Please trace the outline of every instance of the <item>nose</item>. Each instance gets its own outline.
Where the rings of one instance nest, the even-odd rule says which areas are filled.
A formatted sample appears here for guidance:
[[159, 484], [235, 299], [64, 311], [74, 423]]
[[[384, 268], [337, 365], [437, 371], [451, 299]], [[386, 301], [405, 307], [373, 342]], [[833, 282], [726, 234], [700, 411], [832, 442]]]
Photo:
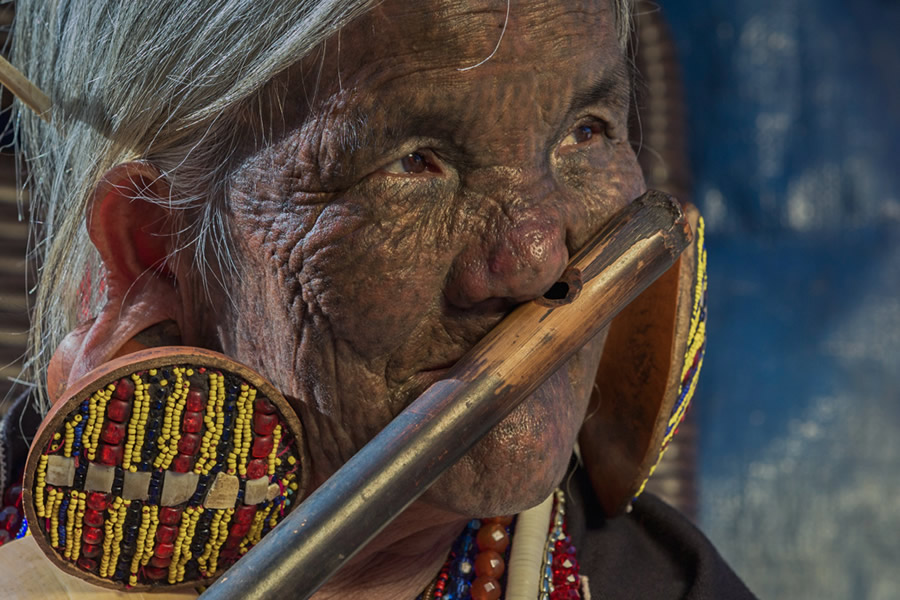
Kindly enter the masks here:
[[560, 212], [552, 206], [549, 198], [526, 207], [517, 209], [506, 207], [498, 218], [484, 223], [482, 231], [472, 233], [475, 239], [463, 248], [453, 261], [445, 290], [448, 301], [459, 308], [470, 308], [487, 303], [516, 304], [530, 300], [543, 294], [556, 282], [568, 263], [568, 251], [566, 243], [566, 224]]

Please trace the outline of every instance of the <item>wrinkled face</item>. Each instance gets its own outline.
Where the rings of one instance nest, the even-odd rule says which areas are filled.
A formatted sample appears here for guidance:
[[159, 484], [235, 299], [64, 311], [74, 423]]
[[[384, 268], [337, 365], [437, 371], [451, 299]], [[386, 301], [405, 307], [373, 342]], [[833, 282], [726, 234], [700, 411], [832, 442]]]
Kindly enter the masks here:
[[[322, 52], [298, 65], [285, 78], [284, 119], [275, 135], [252, 149], [231, 177], [231, 220], [242, 263], [243, 279], [230, 287], [237, 308], [220, 322], [223, 351], [265, 373], [296, 405], [306, 428], [316, 483], [327, 477], [438, 377], [517, 304], [542, 294], [555, 282], [572, 254], [616, 212], [643, 191], [643, 180], [626, 136], [628, 78], [608, 0], [514, 2], [498, 52], [478, 67], [462, 70], [484, 60], [497, 45], [506, 14], [506, 2], [444, 0], [422, 3], [388, 0], [330, 40]], [[475, 515], [509, 513], [541, 501], [562, 478], [584, 413], [603, 342], [597, 338], [565, 365], [440, 480], [425, 499], [458, 512]]]

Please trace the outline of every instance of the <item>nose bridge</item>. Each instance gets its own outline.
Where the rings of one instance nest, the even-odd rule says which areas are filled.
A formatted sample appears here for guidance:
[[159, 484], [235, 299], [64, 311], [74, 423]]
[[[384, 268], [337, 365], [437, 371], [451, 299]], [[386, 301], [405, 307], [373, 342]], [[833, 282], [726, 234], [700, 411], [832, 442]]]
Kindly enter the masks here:
[[475, 205], [472, 209], [481, 213], [478, 230], [469, 232], [469, 241], [456, 257], [448, 280], [446, 293], [451, 302], [462, 307], [470, 307], [488, 300], [523, 302], [541, 295], [558, 279], [568, 260], [566, 241], [567, 226], [564, 205], [558, 187], [551, 177], [526, 177], [521, 170], [501, 168], [487, 169], [469, 182], [472, 189], [479, 190], [469, 198]]

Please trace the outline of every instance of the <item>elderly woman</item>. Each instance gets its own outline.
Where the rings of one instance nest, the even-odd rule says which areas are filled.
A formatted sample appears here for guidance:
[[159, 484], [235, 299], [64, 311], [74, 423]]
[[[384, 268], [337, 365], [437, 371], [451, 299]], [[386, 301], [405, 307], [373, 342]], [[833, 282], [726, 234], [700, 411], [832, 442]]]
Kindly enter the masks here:
[[[302, 421], [312, 490], [319, 486], [515, 306], [541, 295], [556, 281], [570, 257], [619, 210], [644, 191], [644, 181], [626, 133], [632, 81], [625, 53], [631, 7], [627, 0], [544, 1], [436, 0], [422, 4], [405, 0], [233, 1], [173, 2], [19, 0], [13, 61], [53, 99], [52, 126], [24, 113], [21, 126], [42, 264], [33, 328], [35, 378], [50, 370], [49, 397], [121, 352], [137, 335], [163, 325], [183, 344], [214, 349], [263, 373], [286, 397]], [[314, 598], [436, 598], [453, 583], [441, 578], [449, 552], [471, 519], [516, 514], [545, 500], [564, 478], [585, 413], [606, 337], [600, 334], [571, 358], [321, 590]], [[589, 493], [569, 498], [570, 526], [582, 576], [561, 598], [751, 598], [699, 533], [654, 499], [640, 500], [631, 516], [605, 523]], [[0, 557], [10, 574], [54, 569], [49, 563], [25, 562], [14, 543]], [[472, 598], [497, 598], [501, 590], [471, 586]]]

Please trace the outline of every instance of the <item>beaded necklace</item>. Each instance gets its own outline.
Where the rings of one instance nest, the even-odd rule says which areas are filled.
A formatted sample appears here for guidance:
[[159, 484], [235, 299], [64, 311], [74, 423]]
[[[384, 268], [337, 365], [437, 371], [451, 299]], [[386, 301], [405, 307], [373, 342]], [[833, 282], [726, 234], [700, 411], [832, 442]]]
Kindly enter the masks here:
[[[470, 521], [463, 532], [454, 543], [446, 561], [435, 579], [415, 600], [500, 600], [506, 598], [507, 580], [518, 582], [520, 578], [532, 579], [524, 585], [515, 585], [516, 589], [536, 589], [535, 600], [581, 600], [579, 566], [575, 557], [575, 548], [567, 532], [565, 518], [565, 498], [562, 490], [557, 490], [544, 504], [550, 509], [549, 521], [542, 539], [537, 541], [539, 548], [522, 548], [535, 544], [524, 531], [509, 544], [521, 519], [510, 517], [498, 517]], [[519, 556], [531, 554], [540, 557], [540, 568], [537, 575], [533, 569], [516, 572], [510, 564], [511, 546]], [[540, 513], [542, 507], [536, 507], [535, 511], [546, 517], [546, 512]]]

